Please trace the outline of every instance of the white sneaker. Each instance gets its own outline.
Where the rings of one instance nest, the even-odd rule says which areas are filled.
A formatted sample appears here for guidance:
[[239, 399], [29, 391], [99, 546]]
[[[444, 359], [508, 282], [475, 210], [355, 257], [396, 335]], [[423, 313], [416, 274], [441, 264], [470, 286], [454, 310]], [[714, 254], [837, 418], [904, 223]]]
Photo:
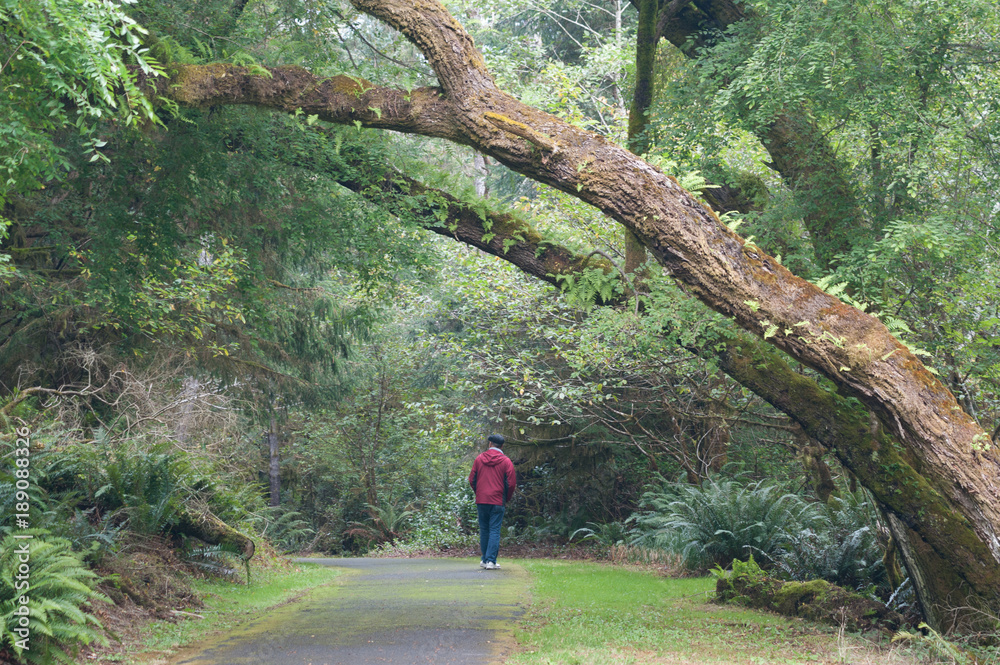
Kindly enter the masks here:
[[483, 569], [487, 568], [487, 564], [488, 565], [485, 561], [481, 561], [479, 565], [480, 568]]
[[491, 562], [487, 562], [485, 565], [485, 569], [490, 570], [496, 570], [502, 568], [499, 564]]

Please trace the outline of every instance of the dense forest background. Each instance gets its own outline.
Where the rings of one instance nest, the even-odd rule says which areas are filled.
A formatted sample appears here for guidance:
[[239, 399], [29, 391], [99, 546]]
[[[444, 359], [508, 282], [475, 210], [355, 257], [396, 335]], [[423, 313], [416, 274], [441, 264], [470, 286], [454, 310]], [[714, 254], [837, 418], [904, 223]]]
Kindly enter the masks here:
[[[504, 523], [508, 543], [593, 541], [635, 558], [671, 551], [696, 570], [753, 556], [776, 574], [798, 579], [822, 577], [919, 613], [880, 509], [833, 456], [792, 420], [725, 374], [711, 354], [735, 333], [732, 322], [692, 299], [607, 216], [564, 193], [532, 181], [465, 146], [244, 106], [190, 107], [144, 92], [140, 82], [174, 66], [225, 62], [254, 69], [299, 63], [319, 78], [341, 74], [405, 89], [436, 84], [424, 55], [395, 31], [343, 3], [322, 0], [103, 2], [92, 0], [1, 0], [0, 5], [0, 295], [0, 418], [5, 428], [0, 525], [8, 558], [17, 498], [13, 426], [31, 431], [31, 524], [55, 571], [66, 566], [83, 589], [54, 592], [52, 648], [100, 638], [98, 625], [75, 610], [94, 587], [88, 569], [122, 574], [114, 600], [142, 602], [129, 577], [146, 565], [150, 541], [169, 543], [194, 571], [264, 548], [336, 554], [460, 549], [470, 545], [475, 513], [464, 476], [489, 432], [503, 433], [522, 485]], [[472, 35], [499, 87], [522, 101], [630, 148], [722, 213], [724, 222], [797, 274], [878, 318], [928, 364], [996, 445], [1000, 432], [1000, 251], [998, 246], [1000, 17], [987, 0], [763, 0], [741, 4], [739, 20], [687, 16], [679, 3], [564, 0], [461, 2], [444, 3]], [[454, 205], [485, 219], [482, 244], [513, 219], [537, 245], [559, 246], [587, 259], [576, 270], [531, 277], [503, 257], [513, 242], [490, 254], [455, 240]]]

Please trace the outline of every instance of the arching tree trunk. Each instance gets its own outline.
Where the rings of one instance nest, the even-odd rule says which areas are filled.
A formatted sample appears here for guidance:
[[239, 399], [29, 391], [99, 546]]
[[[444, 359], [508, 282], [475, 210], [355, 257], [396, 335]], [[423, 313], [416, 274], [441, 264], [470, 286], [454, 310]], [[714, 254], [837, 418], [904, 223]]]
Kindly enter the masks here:
[[439, 137], [471, 146], [534, 179], [551, 185], [599, 208], [632, 231], [687, 292], [747, 330], [829, 378], [842, 394], [832, 393], [790, 368], [778, 356], [736, 341], [718, 351], [724, 369], [801, 423], [812, 438], [827, 443], [900, 523], [893, 529], [908, 567], [921, 584], [921, 598], [929, 617], [938, 627], [948, 627], [951, 620], [942, 607], [1000, 607], [1000, 455], [987, 447], [990, 439], [958, 405], [949, 391], [877, 319], [846, 305], [793, 274], [720, 223], [716, 215], [669, 178], [623, 148], [522, 103], [497, 89], [472, 41], [457, 22], [436, 2], [413, 3], [402, 0], [352, 0], [355, 6], [398, 29], [422, 51], [436, 71], [442, 87], [408, 91], [377, 87], [350, 77], [316, 78], [299, 67], [272, 68], [270, 79], [230, 65], [179, 66], [168, 81], [155, 81], [158, 94], [188, 105], [250, 104], [292, 112], [298, 109], [331, 122], [363, 125]]

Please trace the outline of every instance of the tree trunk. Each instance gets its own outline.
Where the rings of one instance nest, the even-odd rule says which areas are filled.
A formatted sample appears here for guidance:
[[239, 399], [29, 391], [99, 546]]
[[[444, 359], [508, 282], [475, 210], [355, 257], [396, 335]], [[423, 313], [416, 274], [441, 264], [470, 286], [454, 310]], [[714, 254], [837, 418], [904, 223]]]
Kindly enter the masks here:
[[628, 132], [628, 147], [639, 156], [645, 154], [651, 145], [647, 131], [648, 123], [648, 112], [652, 102], [654, 87], [655, 62], [657, 47], [660, 37], [656, 31], [657, 8], [658, 0], [638, 0], [639, 13], [637, 29], [635, 87], [629, 111]]
[[[845, 450], [835, 449], [904, 527], [896, 536], [909, 568], [927, 582], [922, 599], [936, 625], [947, 627], [946, 618], [929, 607], [960, 605], [1000, 608], [1000, 458], [985, 434], [957, 404], [949, 391], [876, 319], [849, 306], [794, 275], [755, 246], [744, 241], [674, 181], [623, 148], [522, 103], [498, 90], [467, 33], [438, 3], [396, 0], [352, 0], [355, 6], [398, 29], [423, 52], [435, 70], [442, 87], [407, 91], [378, 87], [351, 77], [316, 78], [300, 67], [272, 68], [271, 79], [231, 65], [179, 66], [168, 80], [156, 81], [157, 93], [187, 105], [248, 104], [317, 115], [325, 121], [362, 125], [443, 138], [476, 148], [524, 175], [556, 187], [604, 211], [634, 233], [689, 294], [830, 379], [844, 396], [824, 391], [813, 383], [812, 393], [793, 393], [804, 379], [772, 354], [767, 362], [770, 374], [759, 391], [783, 410], [800, 412], [808, 433], [820, 442], [841, 437], [823, 435], [824, 426], [845, 437]], [[761, 372], [759, 358], [738, 369]], [[869, 421], [860, 401], [878, 418]], [[745, 362], [745, 352], [731, 362]]]
[[[659, 37], [656, 33], [656, 21], [658, 0], [638, 0], [639, 14], [636, 43], [636, 64], [635, 85], [629, 112], [627, 135], [627, 145], [632, 152], [641, 156], [648, 152], [650, 145], [650, 138], [647, 131], [648, 125], [648, 112], [652, 102], [654, 87], [655, 59]], [[638, 269], [647, 261], [646, 248], [632, 231], [624, 228], [625, 248], [625, 262], [624, 271], [630, 275], [637, 275]]]
[[200, 388], [200, 382], [196, 377], [188, 376], [183, 379], [182, 385], [181, 398], [182, 404], [175, 428], [175, 435], [179, 444], [183, 446], [187, 441], [188, 434], [193, 420], [194, 402]]
[[275, 417], [270, 417], [270, 425], [268, 433], [268, 439], [270, 459], [269, 468], [270, 492], [270, 507], [276, 507], [280, 505], [280, 471], [279, 448], [278, 431]]
[[481, 198], [488, 198], [489, 194], [487, 178], [489, 172], [488, 167], [488, 163], [485, 157], [477, 151], [474, 155], [474, 183], [476, 195]]

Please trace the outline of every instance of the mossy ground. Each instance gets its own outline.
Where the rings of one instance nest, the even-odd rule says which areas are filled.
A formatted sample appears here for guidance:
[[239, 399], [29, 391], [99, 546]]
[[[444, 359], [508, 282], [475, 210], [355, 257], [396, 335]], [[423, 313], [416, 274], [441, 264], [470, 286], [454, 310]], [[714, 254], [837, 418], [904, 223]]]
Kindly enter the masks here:
[[533, 604], [515, 634], [521, 650], [506, 662], [510, 665], [627, 665], [649, 663], [763, 664], [836, 663], [916, 663], [922, 661], [884, 639], [879, 643], [844, 634], [838, 629], [752, 610], [710, 603], [715, 582], [710, 578], [668, 579], [646, 572], [598, 563], [542, 561], [520, 561], [532, 577]]
[[737, 562], [733, 563], [734, 571], [718, 579], [716, 586], [716, 600], [723, 602], [772, 611], [785, 616], [802, 618], [816, 622], [845, 627], [849, 630], [862, 632], [880, 630], [888, 634], [893, 634], [907, 625], [903, 616], [887, 608], [883, 604], [820, 579], [807, 581], [783, 581], [768, 577], [752, 560], [743, 566], [753, 565], [755, 571], [737, 572]]

